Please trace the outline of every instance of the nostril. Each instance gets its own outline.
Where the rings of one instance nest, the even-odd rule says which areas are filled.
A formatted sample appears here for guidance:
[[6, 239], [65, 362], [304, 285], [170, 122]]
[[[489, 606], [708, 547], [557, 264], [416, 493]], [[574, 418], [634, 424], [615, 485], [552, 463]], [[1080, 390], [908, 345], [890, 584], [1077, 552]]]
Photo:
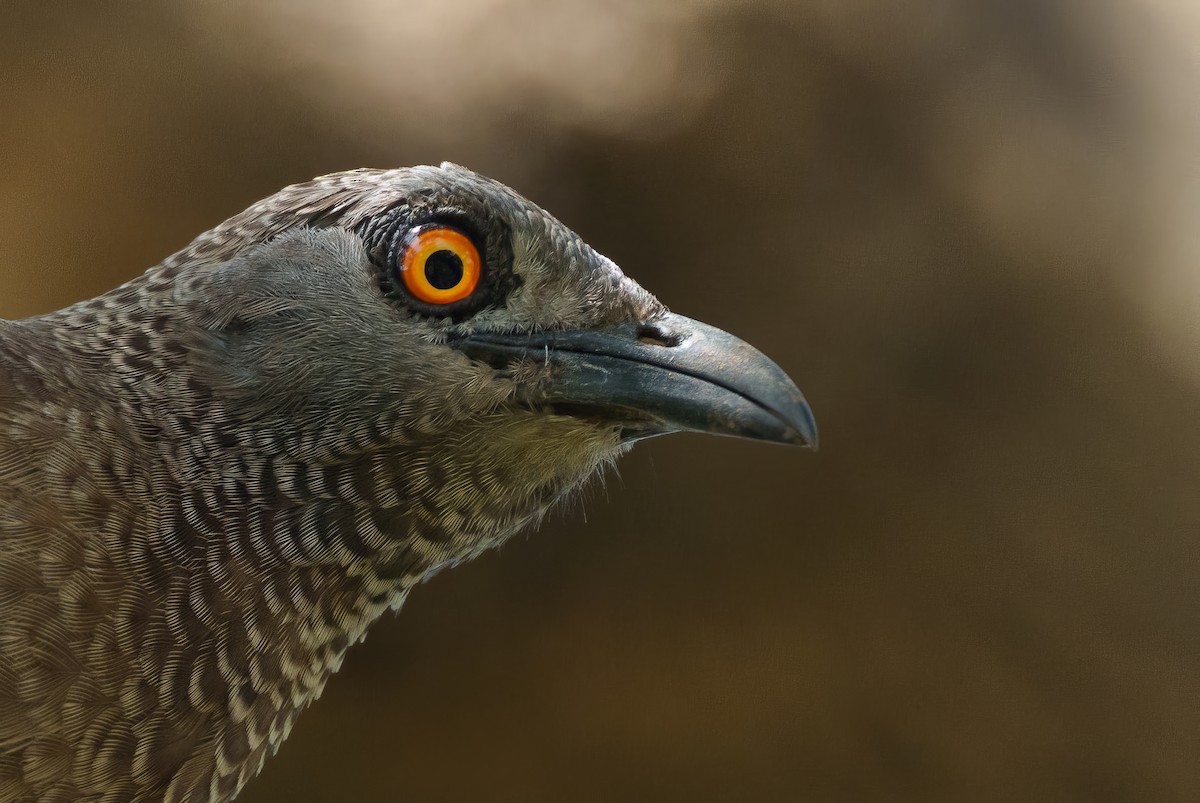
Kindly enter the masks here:
[[649, 322], [639, 326], [637, 333], [637, 340], [644, 344], [672, 348], [681, 345], [684, 339], [683, 335], [668, 328], [660, 322]]

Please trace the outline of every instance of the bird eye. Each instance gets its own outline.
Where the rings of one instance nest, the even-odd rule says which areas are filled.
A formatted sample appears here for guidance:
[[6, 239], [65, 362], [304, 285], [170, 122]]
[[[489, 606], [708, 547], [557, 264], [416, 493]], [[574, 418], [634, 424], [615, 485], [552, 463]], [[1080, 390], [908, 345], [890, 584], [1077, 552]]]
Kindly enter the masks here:
[[478, 249], [467, 235], [457, 229], [442, 225], [430, 225], [416, 228], [407, 235], [400, 270], [402, 280], [406, 288], [416, 299], [430, 304], [445, 305], [464, 299], [471, 294], [479, 283], [482, 262]]

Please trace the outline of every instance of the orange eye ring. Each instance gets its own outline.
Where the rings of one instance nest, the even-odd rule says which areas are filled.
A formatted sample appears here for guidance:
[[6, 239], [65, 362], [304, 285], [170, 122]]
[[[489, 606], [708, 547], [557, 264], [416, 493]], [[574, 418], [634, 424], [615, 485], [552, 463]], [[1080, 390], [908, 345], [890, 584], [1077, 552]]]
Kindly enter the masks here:
[[479, 284], [482, 262], [478, 249], [467, 235], [455, 228], [436, 224], [415, 229], [407, 235], [400, 267], [401, 278], [407, 290], [418, 300], [432, 305], [447, 305], [468, 297]]

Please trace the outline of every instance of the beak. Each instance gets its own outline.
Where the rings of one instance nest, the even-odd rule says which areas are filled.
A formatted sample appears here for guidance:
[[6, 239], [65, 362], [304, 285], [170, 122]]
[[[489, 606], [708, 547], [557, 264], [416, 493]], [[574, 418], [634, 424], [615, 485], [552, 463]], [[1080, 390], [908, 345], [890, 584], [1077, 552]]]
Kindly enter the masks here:
[[471, 357], [501, 368], [524, 359], [547, 363], [550, 376], [525, 385], [523, 401], [531, 405], [552, 407], [562, 412], [622, 423], [630, 440], [678, 431], [694, 431], [817, 448], [818, 438], [814, 416], [803, 395], [781, 368], [749, 344], [715, 327], [679, 315], [667, 314], [645, 323], [623, 323], [596, 330], [503, 334], [479, 332], [450, 341], [452, 345]]

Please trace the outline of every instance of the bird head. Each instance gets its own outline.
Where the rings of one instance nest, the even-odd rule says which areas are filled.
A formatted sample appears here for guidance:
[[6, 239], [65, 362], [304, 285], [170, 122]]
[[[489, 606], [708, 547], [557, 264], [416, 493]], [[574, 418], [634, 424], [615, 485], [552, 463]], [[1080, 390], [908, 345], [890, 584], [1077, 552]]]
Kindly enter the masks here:
[[456, 560], [526, 524], [639, 439], [684, 429], [816, 447], [812, 413], [800, 392], [782, 370], [753, 347], [718, 329], [673, 313], [555, 218], [507, 187], [454, 164], [387, 171], [362, 170], [336, 174], [284, 189], [201, 237], [149, 275], [146, 286], [169, 286], [177, 319], [186, 321], [187, 379], [174, 378], [207, 412], [195, 424], [201, 436], [200, 458], [209, 466], [220, 462], [224, 443], [300, 464], [332, 467], [324, 491], [395, 513], [387, 520], [409, 537], [437, 532], [442, 540], [462, 542], [437, 556]]
[[777, 365], [732, 335], [672, 313], [554, 218], [502, 185], [453, 165], [336, 174], [284, 189], [196, 239], [190, 246], [121, 288], [44, 317], [0, 322], [0, 579], [8, 578], [0, 630], [1, 742], [14, 759], [0, 766], [0, 786], [17, 798], [229, 800], [275, 749], [353, 644], [385, 609], [398, 607], [412, 585], [511, 536], [642, 437], [689, 430], [816, 446], [816, 429], [804, 398]]

